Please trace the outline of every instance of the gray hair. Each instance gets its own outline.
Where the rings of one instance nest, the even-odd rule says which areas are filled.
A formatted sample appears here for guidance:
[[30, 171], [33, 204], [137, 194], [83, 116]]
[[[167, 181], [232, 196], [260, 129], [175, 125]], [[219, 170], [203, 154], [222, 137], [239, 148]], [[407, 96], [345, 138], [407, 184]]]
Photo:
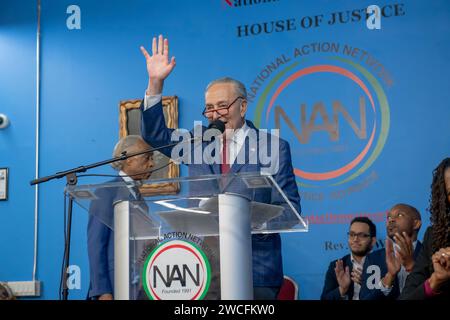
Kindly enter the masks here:
[[[124, 152], [128, 152], [132, 151], [139, 142], [146, 144], [147, 144], [140, 135], [129, 135], [120, 139], [117, 143], [114, 148], [113, 155], [111, 156], [115, 157], [113, 158], [121, 156]], [[114, 169], [118, 171], [122, 170], [123, 166], [123, 161], [118, 161], [111, 163], [111, 165]]]
[[227, 83], [231, 83], [234, 85], [236, 92], [238, 96], [242, 96], [243, 98], [247, 99], [247, 91], [245, 85], [241, 82], [237, 80], [230, 77], [224, 77], [212, 81], [208, 84], [206, 88], [205, 93], [210, 89], [210, 87], [216, 84]]

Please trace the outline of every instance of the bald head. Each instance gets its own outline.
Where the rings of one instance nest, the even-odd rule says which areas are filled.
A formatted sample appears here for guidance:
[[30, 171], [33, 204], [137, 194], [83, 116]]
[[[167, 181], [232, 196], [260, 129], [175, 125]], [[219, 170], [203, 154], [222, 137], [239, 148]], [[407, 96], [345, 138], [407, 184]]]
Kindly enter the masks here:
[[392, 238], [397, 233], [401, 234], [404, 232], [415, 241], [421, 226], [421, 216], [419, 211], [415, 208], [407, 204], [400, 203], [393, 206], [390, 210], [388, 214], [387, 223], [387, 232], [389, 237]]
[[417, 220], [421, 220], [421, 216], [419, 211], [414, 207], [410, 205], [401, 203], [399, 203], [392, 207], [391, 211], [394, 209], [398, 209], [407, 214], [412, 218]]

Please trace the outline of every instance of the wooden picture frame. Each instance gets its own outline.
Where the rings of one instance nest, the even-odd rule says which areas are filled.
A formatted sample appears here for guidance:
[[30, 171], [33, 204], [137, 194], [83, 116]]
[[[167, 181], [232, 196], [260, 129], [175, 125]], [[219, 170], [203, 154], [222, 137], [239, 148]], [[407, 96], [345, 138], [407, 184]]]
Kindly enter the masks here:
[[[141, 112], [140, 107], [142, 99], [134, 99], [130, 100], [119, 101], [119, 137], [121, 138], [131, 134], [140, 135]], [[153, 157], [155, 163], [153, 170], [163, 167], [165, 167], [152, 173], [151, 179], [158, 179], [175, 178], [179, 177], [179, 165], [175, 164], [171, 159], [159, 152], [155, 150]], [[162, 97], [163, 109], [167, 127], [176, 129], [178, 126], [178, 98], [175, 96]], [[179, 183], [160, 183], [158, 184], [144, 184], [140, 189], [142, 195], [145, 196], [177, 194], [180, 189]]]

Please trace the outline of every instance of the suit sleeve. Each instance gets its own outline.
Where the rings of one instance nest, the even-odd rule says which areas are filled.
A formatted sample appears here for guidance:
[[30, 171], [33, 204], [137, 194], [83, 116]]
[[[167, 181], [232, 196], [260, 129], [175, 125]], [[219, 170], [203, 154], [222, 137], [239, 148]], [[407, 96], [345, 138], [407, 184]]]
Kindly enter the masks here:
[[[359, 296], [359, 300], [395, 300], [399, 295], [399, 283], [397, 277], [395, 279], [393, 285], [388, 294], [385, 294], [382, 289], [378, 289], [378, 286], [387, 272], [386, 257], [386, 253], [384, 249], [383, 249], [372, 252], [366, 258], [361, 284], [361, 288]], [[370, 287], [367, 282], [373, 282], [373, 278], [375, 274], [369, 273], [369, 267], [374, 267], [372, 266], [377, 266], [380, 270], [380, 276], [375, 278], [376, 284], [372, 283]]]
[[277, 183], [284, 192], [289, 200], [293, 205], [296, 210], [301, 214], [300, 198], [298, 189], [293, 169], [291, 155], [290, 147], [288, 143], [284, 140], [280, 138], [279, 153], [279, 167], [277, 172], [274, 176], [274, 178]]
[[[141, 122], [141, 134], [143, 138], [147, 143], [153, 147], [160, 147], [172, 143], [171, 138], [172, 133], [174, 129], [167, 128], [163, 111], [162, 101], [159, 101], [156, 105], [144, 111], [143, 101], [140, 106], [142, 115]], [[171, 152], [173, 147], [169, 147], [159, 150], [163, 154], [169, 157], [171, 156]]]
[[409, 274], [406, 280], [405, 286], [399, 298], [401, 300], [422, 300], [426, 298], [425, 296], [424, 283], [431, 275], [429, 267], [432, 254], [432, 245], [431, 228], [429, 227], [425, 233], [424, 240], [421, 251], [420, 251], [414, 266], [413, 272]]
[[324, 286], [323, 289], [320, 300], [342, 300], [341, 297], [339, 290], [339, 285], [337, 281], [334, 269], [335, 263], [335, 261], [331, 263], [330, 264], [326, 273]]
[[88, 251], [90, 274], [90, 286], [89, 297], [95, 297], [107, 293], [113, 293], [111, 281], [109, 277], [108, 252], [108, 244], [111, 234], [111, 230], [96, 217], [105, 214], [105, 210], [112, 210], [111, 199], [106, 197], [92, 202], [89, 211], [89, 218], [87, 231]]
[[396, 300], [399, 295], [399, 287], [398, 280], [396, 279], [391, 290], [390, 290], [389, 294], [385, 295], [381, 289], [374, 288], [372, 289], [368, 289], [366, 283], [364, 283], [365, 280], [363, 279], [363, 283], [364, 289], [365, 290], [361, 289], [359, 300]]

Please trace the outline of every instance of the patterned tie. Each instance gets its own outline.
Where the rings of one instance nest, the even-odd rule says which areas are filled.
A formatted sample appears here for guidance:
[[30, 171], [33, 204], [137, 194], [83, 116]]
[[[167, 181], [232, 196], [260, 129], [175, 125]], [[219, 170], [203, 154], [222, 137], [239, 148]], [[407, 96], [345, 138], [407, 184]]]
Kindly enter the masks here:
[[230, 166], [228, 162], [228, 148], [227, 141], [226, 137], [223, 138], [222, 151], [222, 155], [221, 172], [222, 174], [226, 174], [229, 172], [230, 168]]

